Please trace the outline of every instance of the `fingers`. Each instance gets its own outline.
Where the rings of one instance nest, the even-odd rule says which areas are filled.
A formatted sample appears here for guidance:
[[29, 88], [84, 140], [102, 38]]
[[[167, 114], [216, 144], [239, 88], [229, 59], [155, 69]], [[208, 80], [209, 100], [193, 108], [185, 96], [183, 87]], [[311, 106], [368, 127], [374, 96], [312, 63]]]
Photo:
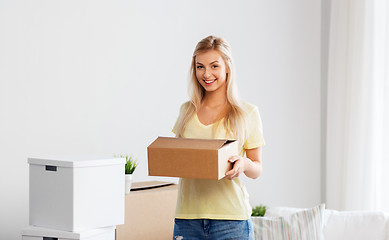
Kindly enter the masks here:
[[229, 180], [233, 180], [235, 178], [239, 177], [239, 174], [241, 173], [235, 173], [231, 175], [226, 175], [225, 178], [227, 178]]
[[233, 180], [238, 177], [239, 177], [239, 172], [237, 175], [227, 176], [223, 177], [229, 180]]
[[239, 156], [232, 156], [228, 161], [231, 163], [233, 163], [233, 167], [230, 171], [226, 172], [225, 178], [231, 180], [239, 176], [242, 171], [241, 164], [243, 164], [239, 160], [243, 159]]
[[230, 180], [231, 180], [239, 176], [240, 172], [240, 170], [239, 166], [233, 166], [235, 167], [231, 170], [227, 172], [225, 177]]
[[231, 157], [230, 157], [228, 161], [231, 163], [233, 163], [241, 158], [238, 156], [233, 156]]

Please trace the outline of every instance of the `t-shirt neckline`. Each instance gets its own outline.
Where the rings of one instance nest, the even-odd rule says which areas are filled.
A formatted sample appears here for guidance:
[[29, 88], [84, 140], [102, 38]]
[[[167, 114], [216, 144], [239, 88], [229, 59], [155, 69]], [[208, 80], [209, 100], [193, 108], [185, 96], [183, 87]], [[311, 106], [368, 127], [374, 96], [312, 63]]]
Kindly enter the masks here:
[[202, 123], [199, 118], [196, 112], [195, 114], [195, 118], [199, 124], [205, 127], [210, 127], [223, 120], [224, 118], [224, 117], [220, 119], [215, 122], [211, 123], [207, 125]]

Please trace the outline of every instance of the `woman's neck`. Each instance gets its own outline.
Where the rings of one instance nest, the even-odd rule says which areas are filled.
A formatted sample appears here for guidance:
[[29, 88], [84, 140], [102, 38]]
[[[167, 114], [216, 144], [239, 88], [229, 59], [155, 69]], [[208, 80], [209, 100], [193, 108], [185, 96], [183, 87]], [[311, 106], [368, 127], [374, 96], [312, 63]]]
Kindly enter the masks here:
[[197, 112], [197, 116], [199, 120], [202, 124], [207, 125], [212, 124], [220, 120], [226, 116], [229, 110], [229, 106], [227, 101], [227, 97], [225, 91], [224, 93], [220, 91], [214, 91], [212, 92], [207, 92], [202, 100], [201, 106]]
[[220, 107], [221, 105], [225, 105], [227, 102], [227, 96], [226, 91], [221, 91], [215, 90], [217, 91], [210, 92], [206, 92], [202, 102], [203, 105], [210, 107]]

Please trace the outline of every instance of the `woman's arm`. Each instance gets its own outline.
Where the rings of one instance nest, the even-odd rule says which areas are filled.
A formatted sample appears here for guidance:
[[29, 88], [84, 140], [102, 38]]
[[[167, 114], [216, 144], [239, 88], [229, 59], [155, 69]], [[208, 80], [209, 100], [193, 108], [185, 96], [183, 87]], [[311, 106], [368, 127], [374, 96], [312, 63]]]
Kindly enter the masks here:
[[236, 156], [231, 157], [228, 162], [234, 163], [233, 167], [234, 168], [226, 173], [226, 178], [230, 180], [234, 179], [240, 175], [243, 171], [245, 175], [250, 178], [255, 179], [259, 177], [262, 171], [262, 151], [261, 146], [257, 148], [251, 149], [247, 149], [246, 152], [246, 157]]

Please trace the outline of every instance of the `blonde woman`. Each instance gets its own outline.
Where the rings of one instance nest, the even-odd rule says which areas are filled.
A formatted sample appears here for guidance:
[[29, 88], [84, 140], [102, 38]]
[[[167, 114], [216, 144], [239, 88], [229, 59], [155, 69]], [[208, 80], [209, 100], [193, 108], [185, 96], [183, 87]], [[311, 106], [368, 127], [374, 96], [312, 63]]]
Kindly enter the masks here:
[[250, 220], [251, 210], [246, 189], [238, 177], [243, 174], [250, 178], [258, 178], [262, 171], [261, 154], [261, 148], [264, 144], [261, 119], [257, 107], [253, 105], [239, 100], [236, 91], [234, 75], [234, 70], [230, 46], [224, 39], [210, 36], [198, 42], [193, 55], [191, 69], [191, 79], [190, 83], [191, 101], [184, 103], [181, 107], [179, 116], [173, 130], [177, 137], [188, 138], [217, 139], [237, 139], [240, 147], [240, 155], [232, 157], [228, 160], [233, 164], [233, 169], [227, 172], [224, 178], [220, 180], [188, 179], [180, 178], [174, 229], [174, 239], [182, 239], [186, 240], [195, 239], [254, 239], [252, 225]]

